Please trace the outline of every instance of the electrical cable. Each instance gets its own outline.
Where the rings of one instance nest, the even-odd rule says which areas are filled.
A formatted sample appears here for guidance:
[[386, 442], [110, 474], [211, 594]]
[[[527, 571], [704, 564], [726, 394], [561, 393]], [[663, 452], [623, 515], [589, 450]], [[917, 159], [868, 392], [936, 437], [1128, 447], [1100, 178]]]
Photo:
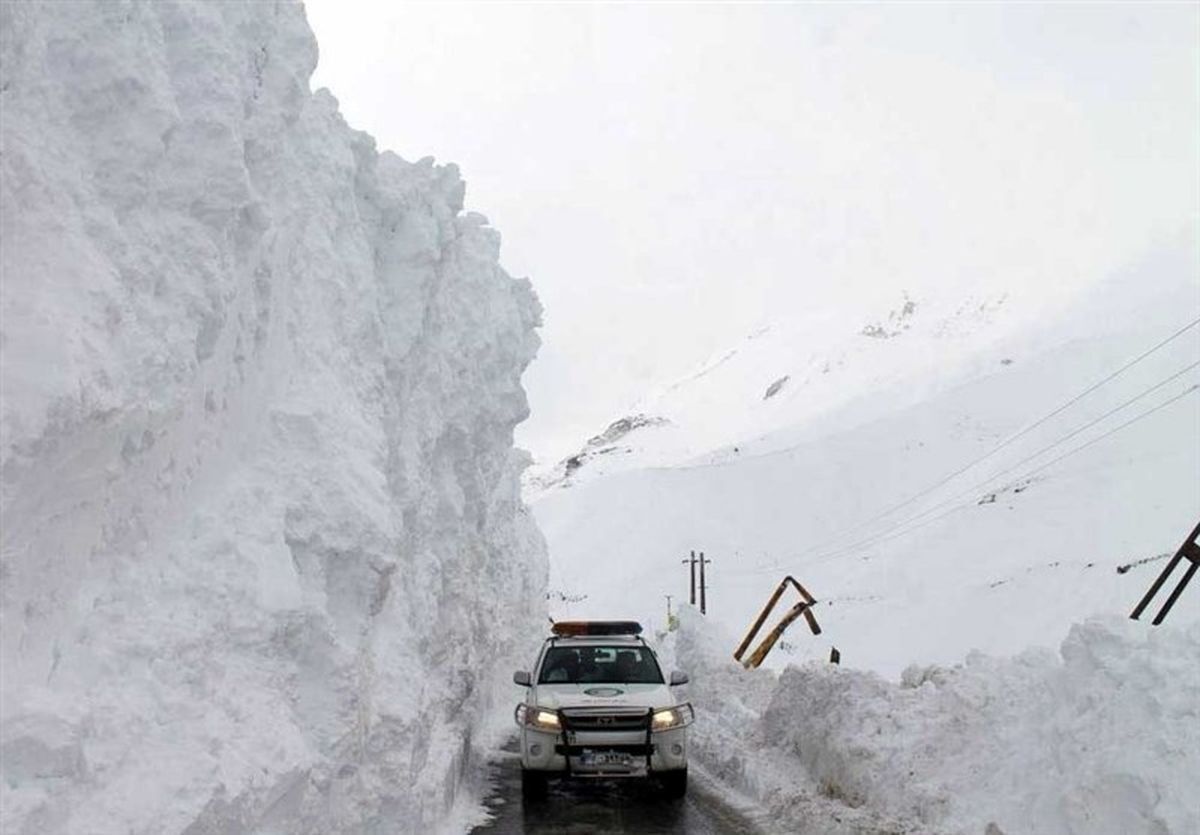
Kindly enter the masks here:
[[[1183, 368], [1085, 423], [1004, 469], [991, 475], [979, 482], [906, 519], [894, 523], [884, 529], [853, 543], [819, 554], [812, 562], [825, 562], [828, 558], [862, 547], [891, 539], [889, 534], [947, 506], [968, 494], [983, 490], [996, 481], [1019, 467], [1034, 460], [1138, 401], [1190, 371], [1200, 366], [1200, 360]], [[1200, 386], [1195, 384], [1178, 395], [1143, 413], [1112, 431], [1116, 431], [1183, 397]], [[750, 573], [766, 573], [780, 569], [783, 564], [779, 563], [771, 567], [756, 570]], [[948, 514], [941, 514], [908, 530], [914, 530]], [[1042, 466], [1011, 481], [1017, 481], [1045, 468]], [[1077, 449], [1081, 449], [1112, 433], [1107, 432]], [[810, 549], [791, 559], [798, 559], [812, 553]], [[1059, 457], [1048, 463], [1059, 461]], [[897, 536], [909, 531], [901, 531]]]
[[905, 499], [868, 518], [848, 527], [798, 555], [802, 557], [821, 550], [835, 543], [847, 535], [865, 527], [920, 499], [981, 463], [1038, 427], [1044, 424], [1141, 361], [1155, 353], [1200, 323], [1200, 318], [1196, 318], [1108, 374], [1054, 409], [1005, 439], [988, 451]]
[[[957, 510], [969, 507], [975, 500], [952, 506], [944, 512], [904, 530], [896, 530], [944, 507], [967, 493], [973, 493], [996, 480], [1015, 466], [991, 477], [980, 484], [958, 494], [876, 535], [836, 550], [821, 555], [808, 564], [821, 563], [867, 545], [875, 545], [907, 534], [942, 518]], [[1127, 421], [1011, 480], [1018, 481], [1026, 479], [1129, 426], [1174, 403], [1200, 388], [1200, 384], [1194, 384], [1174, 396], [1144, 411]], [[1049, 447], [1024, 460], [1030, 460], [1048, 451]]]

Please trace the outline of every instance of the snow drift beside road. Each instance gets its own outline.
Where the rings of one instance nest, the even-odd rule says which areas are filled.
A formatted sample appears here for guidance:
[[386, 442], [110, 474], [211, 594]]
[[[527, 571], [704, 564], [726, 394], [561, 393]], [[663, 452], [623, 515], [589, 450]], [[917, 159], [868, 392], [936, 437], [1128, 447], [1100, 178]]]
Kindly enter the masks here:
[[725, 655], [734, 640], [687, 607], [675, 643], [678, 665], [691, 674], [690, 697], [698, 712], [692, 738], [692, 755], [712, 777], [762, 802], [782, 831], [823, 833], [910, 832], [1135, 835], [1200, 832], [1200, 808], [1192, 782], [1200, 769], [1200, 680], [1194, 672], [1200, 653], [1200, 624], [1155, 628], [1117, 618], [1093, 619], [1073, 627], [1058, 653], [1034, 650], [1008, 659], [972, 654], [959, 667], [911, 667], [897, 684], [871, 673], [814, 662], [775, 672], [743, 670]]
[[2, 298], [3, 771], [0, 828], [10, 833], [329, 832], [427, 831], [447, 824], [472, 757], [486, 744], [488, 698], [517, 661], [509, 636], [536, 632], [545, 581], [544, 545], [519, 499], [512, 429], [528, 412], [519, 376], [535, 352], [538, 307], [527, 282], [511, 280], [497, 265], [499, 238], [479, 215], [461, 213], [465, 186], [454, 167], [402, 161], [344, 124], [330, 95], [308, 91], [317, 49], [298, 3], [3, 3], [0, 18], [3, 77]]

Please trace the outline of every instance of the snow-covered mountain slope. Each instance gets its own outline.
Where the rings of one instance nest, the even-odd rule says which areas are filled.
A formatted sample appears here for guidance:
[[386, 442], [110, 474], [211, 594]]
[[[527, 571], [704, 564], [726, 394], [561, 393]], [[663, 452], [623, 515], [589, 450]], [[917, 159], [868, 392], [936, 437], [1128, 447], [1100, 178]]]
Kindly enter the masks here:
[[[979, 364], [998, 361], [990, 351], [1003, 337], [1063, 306], [1062, 291], [1056, 290], [1033, 297], [1011, 298], [1005, 290], [988, 295], [948, 293], [943, 297], [915, 298], [905, 293], [886, 303], [864, 302], [862, 308], [787, 307], [773, 312], [772, 319], [698, 364], [689, 374], [651, 390], [605, 430], [563, 458], [538, 460], [526, 476], [532, 495], [561, 484], [579, 484], [608, 473], [654, 465], [676, 465], [723, 448], [741, 447], [783, 428], [806, 424], [868, 394], [885, 413], [985, 371]], [[858, 403], [860, 420], [870, 414]]]
[[[827, 655], [830, 643], [842, 650], [843, 663], [895, 676], [910, 663], [953, 663], [973, 649], [1008, 654], [1033, 646], [1057, 647], [1072, 624], [1094, 613], [1127, 613], [1200, 516], [1200, 370], [1200, 326], [1179, 330], [1200, 316], [1200, 288], [1192, 245], [1157, 249], [1153, 257], [1097, 285], [1071, 303], [1004, 319], [1009, 304], [945, 302], [952, 315], [920, 316], [935, 304], [919, 302], [837, 333], [764, 333], [731, 356], [637, 406], [647, 424], [610, 443], [596, 439], [568, 473], [544, 471], [531, 489], [536, 516], [551, 547], [552, 587], [561, 593], [560, 614], [632, 616], [662, 624], [666, 593], [685, 600], [688, 568], [679, 562], [694, 548], [713, 560], [708, 569], [710, 615], [736, 634], [745, 630], [782, 575], [793, 574], [821, 601], [815, 610], [825, 633], [817, 641], [798, 623], [768, 663]], [[1031, 424], [1173, 333], [1172, 341], [1044, 422]], [[1195, 621], [1200, 610], [1194, 599], [1180, 602], [1171, 620]]]
[[480, 215], [462, 213], [464, 186], [454, 166], [404, 162], [345, 125], [330, 94], [308, 90], [317, 49], [298, 3], [4, 3], [0, 9], [2, 125], [2, 383], [3, 769], [0, 829], [10, 833], [391, 832], [451, 828], [469, 767], [490, 731], [489, 694], [517, 663], [509, 637], [539, 629], [545, 582], [544, 545], [520, 501], [512, 429], [528, 412], [519, 374], [534, 355], [539, 308], [527, 282], [511, 280], [497, 264], [499, 238]]
[[[811, 421], [870, 391], [892, 411], [903, 403], [919, 401], [932, 385], [944, 387], [972, 370], [961, 365], [975, 359], [1021, 319], [1002, 293], [994, 298], [969, 298], [952, 304], [901, 297], [891, 306], [860, 316], [844, 310], [781, 312], [774, 321], [704, 361], [686, 377], [667, 383], [632, 405], [629, 414], [615, 422], [575, 453], [561, 461], [538, 461], [527, 476], [534, 493], [563, 484], [579, 484], [609, 473], [651, 465], [668, 466], [688, 462], [714, 450], [740, 448], [779, 429]], [[936, 378], [927, 373], [931, 364], [940, 369]]]
[[[1087, 337], [1104, 329], [1121, 311], [1104, 296], [1124, 282], [1164, 281], [1192, 308], [1200, 306], [1195, 297], [1200, 290], [1179, 286], [1194, 269], [1189, 243], [1183, 240], [1159, 247], [1151, 257], [1108, 282], [1108, 288], [1069, 293], [1051, 283], [1036, 295], [1027, 288], [1017, 296], [998, 288], [989, 295], [963, 294], [950, 285], [938, 296], [914, 298], [906, 294], [883, 306], [864, 302], [863, 309], [821, 308], [776, 310], [769, 322], [700, 363], [690, 374], [652, 390], [603, 431], [562, 458], [539, 460], [526, 475], [530, 496], [535, 498], [548, 488], [577, 484], [627, 469], [697, 463], [769, 448], [768, 437], [776, 441], [799, 427], [812, 436], [845, 426], [847, 418], [861, 423], [923, 402], [936, 394], [1004, 368], [1015, 361], [1006, 351], [1034, 354], [1080, 336]], [[1152, 286], [1139, 305], [1155, 307]]]

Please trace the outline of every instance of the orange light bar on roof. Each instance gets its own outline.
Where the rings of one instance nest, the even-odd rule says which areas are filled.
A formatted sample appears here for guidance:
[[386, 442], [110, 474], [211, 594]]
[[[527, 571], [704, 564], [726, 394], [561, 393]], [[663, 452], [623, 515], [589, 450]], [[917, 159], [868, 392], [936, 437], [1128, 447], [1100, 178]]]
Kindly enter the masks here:
[[552, 627], [553, 634], [558, 637], [589, 636], [640, 635], [643, 630], [640, 623], [632, 621], [564, 621], [554, 623]]

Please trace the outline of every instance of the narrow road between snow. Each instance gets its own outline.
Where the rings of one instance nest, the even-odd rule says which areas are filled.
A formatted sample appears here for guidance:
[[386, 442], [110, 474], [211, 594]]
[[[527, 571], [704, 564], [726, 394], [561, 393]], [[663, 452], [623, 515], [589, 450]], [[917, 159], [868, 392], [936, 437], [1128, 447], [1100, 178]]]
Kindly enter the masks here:
[[638, 833], [657, 835], [684, 833], [691, 835], [740, 835], [757, 832], [758, 827], [715, 797], [692, 786], [685, 800], [672, 801], [661, 798], [649, 787], [636, 782], [611, 781], [552, 783], [549, 798], [527, 806], [521, 795], [520, 764], [515, 750], [507, 750], [494, 772], [495, 791], [487, 803], [494, 816], [491, 822], [473, 829], [473, 833], [499, 835], [564, 833], [568, 835], [600, 835], [610, 833]]

